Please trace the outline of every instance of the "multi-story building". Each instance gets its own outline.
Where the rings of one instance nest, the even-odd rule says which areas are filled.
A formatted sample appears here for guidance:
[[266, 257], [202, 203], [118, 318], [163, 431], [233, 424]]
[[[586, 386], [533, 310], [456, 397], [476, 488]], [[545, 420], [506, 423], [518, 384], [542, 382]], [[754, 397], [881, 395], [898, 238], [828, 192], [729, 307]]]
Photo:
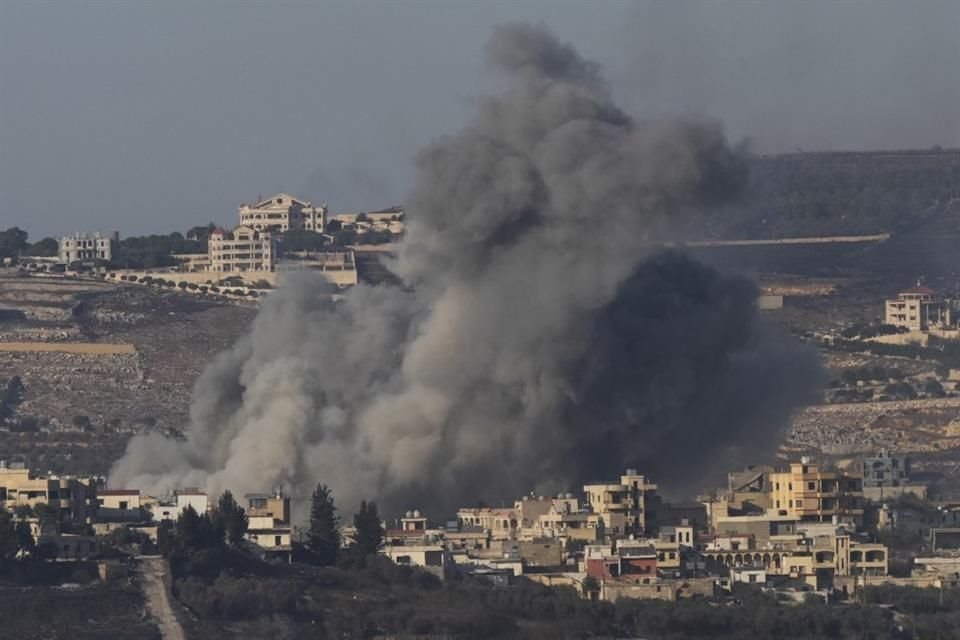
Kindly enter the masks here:
[[588, 507], [602, 518], [606, 535], [613, 537], [632, 534], [643, 534], [654, 520], [650, 511], [655, 502], [657, 486], [633, 469], [628, 469], [618, 482], [604, 482], [592, 483], [584, 486]]
[[249, 494], [245, 496], [248, 502], [247, 513], [248, 519], [247, 539], [257, 545], [265, 552], [273, 555], [280, 554], [289, 558], [292, 548], [292, 526], [291, 522], [290, 497], [284, 495], [279, 490], [271, 494]]
[[309, 202], [298, 199], [285, 193], [279, 193], [272, 197], [260, 201], [255, 204], [241, 204], [238, 210], [241, 225], [250, 227], [258, 231], [264, 231], [282, 233], [292, 229], [300, 229], [318, 232], [322, 232], [325, 225], [325, 217], [327, 209], [326, 205], [314, 206]]
[[58, 254], [60, 263], [69, 264], [75, 262], [79, 262], [99, 260], [108, 261], [112, 259], [113, 244], [117, 239], [116, 232], [110, 237], [104, 237], [98, 232], [92, 234], [86, 233], [77, 233], [72, 236], [61, 237], [58, 242]]
[[955, 322], [951, 301], [944, 299], [938, 292], [923, 285], [918, 282], [916, 286], [899, 293], [896, 299], [889, 299], [885, 301], [885, 320], [886, 324], [903, 327], [912, 331], [925, 331], [930, 329], [947, 328], [952, 328]]
[[208, 241], [209, 271], [222, 273], [237, 272], [273, 272], [276, 267], [277, 244], [270, 233], [248, 226], [242, 225], [229, 232], [219, 227], [215, 228], [210, 235]]
[[492, 540], [516, 539], [518, 529], [518, 521], [516, 513], [513, 509], [481, 507], [479, 508], [467, 508], [458, 510], [457, 514], [458, 526], [462, 528], [467, 527], [476, 527], [488, 531]]
[[865, 499], [879, 502], [905, 494], [910, 493], [922, 498], [927, 496], [927, 486], [919, 483], [912, 483], [910, 477], [910, 461], [906, 457], [893, 455], [882, 449], [877, 455], [866, 458], [861, 463], [863, 479], [863, 490]]
[[90, 522], [96, 511], [96, 483], [94, 478], [50, 475], [49, 476], [35, 475], [22, 463], [8, 464], [4, 461], [0, 461], [0, 506], [11, 511], [19, 506], [34, 508], [42, 503], [58, 511], [61, 517], [82, 523]]
[[862, 523], [863, 509], [863, 482], [862, 475], [838, 471], [826, 471], [817, 463], [805, 457], [798, 463], [791, 463], [789, 471], [768, 474], [771, 487], [771, 512], [780, 515], [790, 516], [801, 522], [829, 522], [836, 518], [850, 521], [858, 525]]

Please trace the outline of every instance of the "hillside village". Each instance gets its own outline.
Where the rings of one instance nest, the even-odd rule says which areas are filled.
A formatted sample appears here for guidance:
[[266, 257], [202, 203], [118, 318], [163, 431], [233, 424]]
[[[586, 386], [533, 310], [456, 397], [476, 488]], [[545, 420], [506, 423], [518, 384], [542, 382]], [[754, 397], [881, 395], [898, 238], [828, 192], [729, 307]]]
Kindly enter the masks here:
[[[727, 484], [684, 502], [669, 501], [670, 488], [632, 468], [554, 496], [517, 496], [511, 507], [466, 504], [453, 513], [421, 512], [415, 503], [405, 512], [377, 514], [373, 548], [362, 542], [350, 514], [342, 514], [336, 535], [341, 565], [363, 548], [382, 562], [456, 586], [466, 581], [484, 588], [525, 590], [531, 584], [590, 603], [727, 601], [750, 589], [801, 608], [812, 601], [835, 603], [882, 602], [887, 589], [933, 588], [951, 593], [960, 578], [960, 439], [955, 425], [960, 404], [960, 350], [954, 350], [958, 312], [948, 278], [920, 270], [881, 283], [847, 256], [900, 252], [904, 239], [887, 234], [786, 244], [694, 243], [687, 250], [721, 267], [745, 271], [760, 284], [762, 313], [817, 346], [829, 372], [823, 402], [799, 411], [776, 457], [728, 474]], [[330, 283], [331, 296], [357, 284], [393, 282], [379, 261], [404, 234], [405, 217], [401, 207], [364, 214], [329, 214], [327, 208], [283, 193], [237, 208], [237, 227], [200, 226], [183, 235], [182, 242], [136, 254], [115, 235], [77, 234], [60, 238], [54, 255], [10, 255], [0, 283], [0, 381], [4, 386], [0, 434], [4, 505], [17, 542], [6, 547], [11, 564], [96, 567], [95, 581], [111, 588], [150, 580], [151, 558], [164, 557], [173, 569], [172, 601], [185, 608], [179, 617], [203, 626], [224, 613], [206, 599], [227, 596], [213, 584], [198, 586], [189, 557], [223, 547], [277, 571], [304, 572], [322, 562], [310, 544], [310, 515], [278, 486], [235, 498], [244, 520], [240, 538], [191, 536], [190, 530], [223, 521], [223, 498], [189, 487], [171, 487], [168, 495], [148, 496], [135, 488], [107, 486], [103, 478], [131, 435], [152, 431], [183, 438], [192, 384], [210, 358], [242, 336], [259, 304], [290, 272], [311, 271]], [[811, 269], [827, 251], [838, 272]], [[308, 605], [295, 598], [284, 606], [295, 612]], [[41, 254], [54, 254], [45, 240]]]

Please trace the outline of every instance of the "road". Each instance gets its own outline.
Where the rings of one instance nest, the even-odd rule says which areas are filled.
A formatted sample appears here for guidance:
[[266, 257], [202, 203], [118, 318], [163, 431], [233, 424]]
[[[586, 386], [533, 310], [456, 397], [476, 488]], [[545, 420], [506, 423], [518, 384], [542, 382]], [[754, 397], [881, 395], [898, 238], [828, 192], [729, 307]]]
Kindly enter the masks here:
[[139, 569], [143, 578], [142, 585], [147, 602], [147, 607], [153, 618], [157, 621], [163, 640], [185, 640], [186, 636], [171, 606], [169, 591], [169, 569], [166, 560], [161, 557], [142, 556], [140, 560]]

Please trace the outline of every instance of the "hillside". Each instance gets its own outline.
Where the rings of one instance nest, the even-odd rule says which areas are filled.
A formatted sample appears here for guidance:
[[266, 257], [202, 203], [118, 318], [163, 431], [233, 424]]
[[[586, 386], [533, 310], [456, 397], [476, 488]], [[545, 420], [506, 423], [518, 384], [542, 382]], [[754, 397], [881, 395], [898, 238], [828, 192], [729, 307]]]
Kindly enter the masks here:
[[929, 231], [944, 226], [953, 233], [960, 231], [960, 150], [911, 150], [880, 152], [813, 152], [754, 157], [751, 161], [749, 179], [742, 201], [733, 206], [708, 232], [712, 235], [721, 234], [726, 237], [759, 238], [859, 234], [915, 230], [922, 225]]

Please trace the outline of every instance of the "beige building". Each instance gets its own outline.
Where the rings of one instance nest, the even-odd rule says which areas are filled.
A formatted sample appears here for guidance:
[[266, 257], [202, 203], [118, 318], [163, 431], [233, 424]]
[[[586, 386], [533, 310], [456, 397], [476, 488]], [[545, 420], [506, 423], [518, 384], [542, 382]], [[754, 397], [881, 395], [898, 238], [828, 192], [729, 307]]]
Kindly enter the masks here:
[[327, 209], [325, 205], [314, 206], [309, 202], [298, 199], [285, 193], [279, 193], [270, 198], [260, 201], [255, 204], [241, 204], [238, 210], [241, 225], [250, 227], [258, 231], [282, 233], [292, 229], [300, 229], [318, 232], [322, 232], [325, 225], [325, 217]]
[[518, 530], [518, 521], [516, 513], [513, 509], [481, 507], [482, 508], [470, 508], [458, 510], [457, 515], [458, 524], [460, 528], [475, 527], [488, 531], [492, 540], [516, 539]]
[[219, 227], [212, 231], [208, 240], [209, 271], [221, 273], [242, 272], [273, 272], [276, 266], [277, 250], [276, 242], [268, 232], [258, 230], [250, 226], [242, 225], [229, 232]]
[[248, 520], [247, 539], [257, 545], [266, 552], [289, 554], [292, 550], [291, 500], [289, 496], [285, 496], [282, 492], [278, 491], [270, 494], [249, 494], [245, 496], [248, 504], [247, 511]]
[[955, 321], [951, 302], [943, 298], [934, 290], [922, 285], [918, 282], [917, 286], [899, 293], [896, 299], [889, 299], [885, 301], [885, 323], [915, 331], [925, 331], [931, 329], [945, 329], [954, 327]]
[[815, 462], [805, 458], [798, 463], [791, 463], [789, 471], [769, 474], [771, 497], [771, 512], [780, 515], [789, 516], [801, 522], [829, 522], [834, 519], [850, 521], [858, 525], [862, 523], [863, 511], [863, 496], [862, 475], [837, 471], [825, 471]]
[[68, 518], [76, 522], [90, 522], [96, 510], [96, 484], [93, 478], [54, 475], [46, 476], [33, 475], [25, 465], [0, 462], [0, 506], [9, 510], [22, 506], [34, 507], [44, 504], [59, 511], [62, 517]]
[[360, 235], [369, 231], [388, 232], [394, 235], [401, 235], [405, 230], [405, 210], [401, 207], [392, 207], [381, 211], [361, 212], [347, 212], [336, 214], [330, 217], [330, 221], [336, 221], [342, 230], [354, 230]]
[[656, 496], [657, 485], [652, 483], [632, 469], [628, 469], [618, 482], [604, 482], [585, 485], [584, 490], [587, 500], [587, 504], [593, 512], [601, 517], [606, 535], [613, 537], [632, 534], [643, 534], [648, 528], [648, 512]]

